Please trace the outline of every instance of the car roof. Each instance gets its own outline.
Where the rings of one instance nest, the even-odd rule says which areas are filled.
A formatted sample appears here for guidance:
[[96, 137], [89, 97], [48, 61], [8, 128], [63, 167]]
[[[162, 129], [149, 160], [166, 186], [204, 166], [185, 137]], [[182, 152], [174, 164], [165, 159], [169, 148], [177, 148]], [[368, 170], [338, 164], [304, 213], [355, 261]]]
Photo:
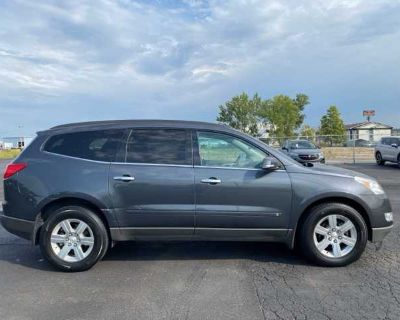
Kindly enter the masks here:
[[107, 120], [105, 121], [101, 121], [81, 122], [65, 124], [56, 126], [44, 131], [38, 132], [38, 134], [45, 133], [63, 133], [83, 131], [89, 131], [111, 129], [138, 128], [172, 128], [213, 130], [238, 133], [238, 131], [224, 124], [195, 121], [175, 120]]

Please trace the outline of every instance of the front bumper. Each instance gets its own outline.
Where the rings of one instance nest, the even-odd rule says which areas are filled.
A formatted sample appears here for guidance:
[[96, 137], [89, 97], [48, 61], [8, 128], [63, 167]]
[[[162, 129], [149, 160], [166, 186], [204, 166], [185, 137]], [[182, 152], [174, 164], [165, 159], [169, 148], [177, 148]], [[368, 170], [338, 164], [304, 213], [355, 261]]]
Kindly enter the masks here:
[[389, 225], [391, 226], [376, 228], [372, 228], [372, 237], [371, 241], [374, 243], [381, 242], [391, 231], [393, 227], [393, 225]]
[[293, 159], [300, 163], [325, 163], [325, 159], [324, 157], [315, 159], [303, 159], [299, 157], [295, 156], [297, 157], [291, 156]]
[[4, 214], [0, 213], [0, 222], [7, 231], [11, 233], [21, 237], [28, 240], [32, 240], [32, 239], [34, 232], [35, 225], [35, 221], [32, 221], [6, 216]]

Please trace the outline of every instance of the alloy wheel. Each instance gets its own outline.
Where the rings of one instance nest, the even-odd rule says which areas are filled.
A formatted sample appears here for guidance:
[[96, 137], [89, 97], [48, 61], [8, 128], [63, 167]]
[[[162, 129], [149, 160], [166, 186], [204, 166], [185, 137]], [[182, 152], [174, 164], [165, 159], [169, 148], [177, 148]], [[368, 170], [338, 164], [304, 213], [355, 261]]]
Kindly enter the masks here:
[[92, 251], [95, 241], [92, 229], [84, 222], [78, 219], [66, 219], [57, 224], [52, 231], [50, 239], [51, 247], [54, 254], [64, 261], [69, 262], [79, 262], [86, 258]]
[[325, 256], [331, 258], [340, 258], [350, 253], [356, 245], [357, 241], [357, 231], [352, 221], [348, 218], [342, 215], [334, 215], [332, 214], [320, 219], [316, 225], [313, 233], [314, 243], [318, 251]]

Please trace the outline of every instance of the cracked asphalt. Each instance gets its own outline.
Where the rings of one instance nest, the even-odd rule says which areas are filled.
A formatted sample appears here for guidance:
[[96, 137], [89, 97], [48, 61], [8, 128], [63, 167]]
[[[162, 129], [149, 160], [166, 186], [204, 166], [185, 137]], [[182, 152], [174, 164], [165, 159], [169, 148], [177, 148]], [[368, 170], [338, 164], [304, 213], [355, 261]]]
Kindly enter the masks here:
[[[368, 174], [378, 179], [389, 195], [393, 206], [395, 225], [393, 232], [386, 238], [380, 251], [376, 251], [374, 245], [368, 244], [367, 250], [359, 261], [345, 268], [323, 268], [312, 265], [283, 245], [260, 243], [193, 242], [153, 243], [119, 243], [94, 269], [81, 273], [69, 274], [56, 271], [43, 260], [38, 248], [6, 232], [0, 226], [0, 319], [194, 319], [400, 319], [400, 244], [399, 240], [400, 182], [400, 169], [395, 166], [378, 167], [373, 164], [341, 165]], [[0, 165], [1, 171], [4, 166], [4, 160]], [[0, 188], [0, 201], [3, 192]]]

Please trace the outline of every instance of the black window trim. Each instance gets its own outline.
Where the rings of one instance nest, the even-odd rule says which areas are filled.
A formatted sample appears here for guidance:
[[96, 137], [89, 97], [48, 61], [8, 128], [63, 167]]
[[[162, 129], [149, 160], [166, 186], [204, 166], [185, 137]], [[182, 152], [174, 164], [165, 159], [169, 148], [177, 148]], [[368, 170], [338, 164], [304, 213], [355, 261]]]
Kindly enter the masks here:
[[263, 149], [247, 139], [246, 139], [241, 136], [233, 134], [229, 132], [215, 130], [203, 129], [193, 129], [192, 138], [193, 136], [193, 152], [195, 152], [193, 157], [194, 163], [194, 168], [207, 168], [218, 169], [239, 170], [243, 170], [247, 171], [252, 170], [259, 171], [263, 171], [263, 168], [247, 168], [231, 167], [209, 166], [205, 166], [201, 165], [199, 149], [198, 140], [198, 132], [208, 132], [220, 134], [230, 136], [237, 139], [241, 140], [261, 151], [268, 156], [275, 158], [281, 165], [281, 169], [275, 170], [273, 171], [286, 171], [285, 167], [281, 160], [274, 155], [267, 151], [268, 150]]

